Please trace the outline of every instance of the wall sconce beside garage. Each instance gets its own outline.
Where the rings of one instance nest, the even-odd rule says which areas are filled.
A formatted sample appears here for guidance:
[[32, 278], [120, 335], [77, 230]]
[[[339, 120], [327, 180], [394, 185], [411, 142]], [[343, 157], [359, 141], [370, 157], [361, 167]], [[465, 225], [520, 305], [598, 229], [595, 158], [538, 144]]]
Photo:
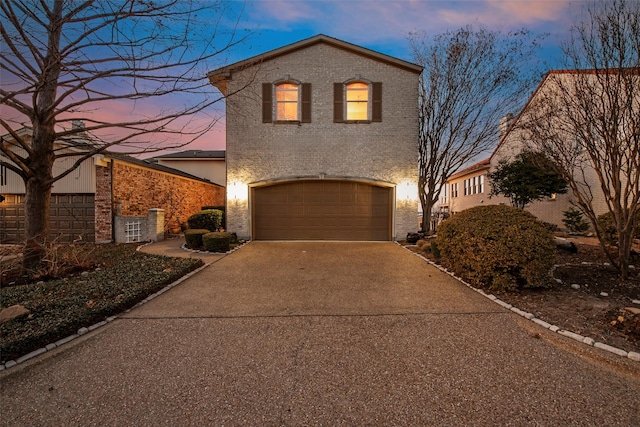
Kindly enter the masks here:
[[398, 201], [402, 201], [409, 202], [418, 200], [418, 192], [417, 183], [408, 180], [404, 180], [396, 186], [396, 197]]
[[248, 185], [239, 181], [232, 181], [226, 186], [228, 200], [231, 201], [243, 202], [248, 200]]

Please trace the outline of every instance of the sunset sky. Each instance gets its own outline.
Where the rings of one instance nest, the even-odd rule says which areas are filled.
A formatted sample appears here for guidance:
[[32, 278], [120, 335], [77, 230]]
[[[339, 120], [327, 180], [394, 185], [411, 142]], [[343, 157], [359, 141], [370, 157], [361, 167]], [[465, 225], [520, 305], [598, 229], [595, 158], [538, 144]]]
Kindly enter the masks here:
[[[234, 32], [242, 43], [216, 57], [214, 63], [198, 64], [198, 74], [204, 78], [208, 71], [320, 34], [333, 37], [414, 63], [409, 46], [410, 33], [423, 32], [429, 38], [449, 30], [453, 31], [468, 25], [482, 26], [491, 30], [516, 31], [525, 28], [536, 34], [548, 34], [543, 42], [540, 59], [544, 64], [541, 68], [545, 70], [561, 67], [559, 45], [569, 36], [569, 29], [579, 18], [584, 1], [554, 0], [469, 0], [463, 1], [401, 0], [250, 0], [244, 1], [222, 0], [226, 13], [198, 17], [206, 22], [198, 27], [206, 41], [217, 40], [218, 35]], [[152, 115], [166, 106], [181, 105], [184, 99], [151, 103], [151, 107], [121, 102], [105, 102], [91, 107], [89, 114], [98, 114], [101, 120], [112, 123], [126, 121], [133, 114]], [[220, 119], [213, 129], [189, 145], [187, 149], [225, 150], [224, 102], [219, 102], [212, 108], [195, 116], [192, 122], [200, 125], [212, 123], [216, 118]], [[9, 78], [3, 74], [0, 84], [10, 86]], [[3, 118], [12, 114], [0, 106]], [[217, 90], [212, 85], [210, 95], [218, 96]], [[111, 88], [105, 83], [104, 91], [108, 93]], [[25, 123], [20, 119], [14, 119], [12, 123]], [[97, 135], [108, 141], [109, 136]], [[197, 0], [204, 3], [211, 0]]]
[[[412, 62], [408, 39], [409, 33], [419, 31], [434, 35], [470, 24], [480, 25], [505, 32], [526, 28], [536, 33], [548, 33], [541, 52], [541, 58], [547, 65], [544, 69], [559, 68], [560, 42], [567, 38], [570, 26], [579, 14], [584, 2], [572, 2], [564, 0], [503, 0], [429, 1], [407, 0], [344, 0], [340, 1], [318, 0], [313, 1], [293, 0], [259, 0], [246, 2], [235, 2], [234, 5], [241, 14], [240, 31], [249, 31], [248, 41], [233, 51], [227, 59], [228, 64], [319, 34], [324, 34]], [[220, 125], [217, 129], [189, 146], [193, 149], [224, 149], [224, 126]]]

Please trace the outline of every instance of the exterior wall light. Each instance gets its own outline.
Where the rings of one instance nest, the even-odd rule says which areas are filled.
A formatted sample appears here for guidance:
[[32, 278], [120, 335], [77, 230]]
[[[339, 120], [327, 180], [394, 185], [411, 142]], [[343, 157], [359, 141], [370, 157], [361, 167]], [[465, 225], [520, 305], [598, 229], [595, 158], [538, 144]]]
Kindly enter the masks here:
[[227, 186], [227, 196], [228, 200], [231, 200], [239, 202], [246, 201], [248, 198], [248, 186], [242, 182], [236, 181], [231, 181]]
[[396, 194], [397, 200], [402, 201], [410, 202], [411, 201], [416, 201], [418, 198], [418, 192], [417, 183], [412, 181], [406, 180], [399, 183], [396, 188]]

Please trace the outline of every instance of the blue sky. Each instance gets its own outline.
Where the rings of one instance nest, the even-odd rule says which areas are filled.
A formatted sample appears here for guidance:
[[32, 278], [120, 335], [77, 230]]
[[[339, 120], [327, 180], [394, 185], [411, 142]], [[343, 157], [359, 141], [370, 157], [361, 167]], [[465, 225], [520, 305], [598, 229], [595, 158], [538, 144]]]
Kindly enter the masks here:
[[[244, 2], [232, 2], [236, 13], [242, 13], [239, 24], [239, 33], [249, 33], [247, 41], [230, 53], [226, 60], [229, 64], [319, 34], [324, 34], [412, 62], [408, 39], [410, 32], [422, 31], [429, 35], [435, 35], [471, 24], [505, 32], [526, 28], [535, 33], [549, 33], [544, 41], [541, 56], [546, 69], [559, 68], [559, 45], [568, 35], [568, 30], [579, 14], [584, 2], [572, 2], [565, 0], [467, 0], [463, 1], [399, 0], [257, 0]], [[190, 149], [224, 149], [224, 128], [221, 124], [217, 129], [190, 145]]]

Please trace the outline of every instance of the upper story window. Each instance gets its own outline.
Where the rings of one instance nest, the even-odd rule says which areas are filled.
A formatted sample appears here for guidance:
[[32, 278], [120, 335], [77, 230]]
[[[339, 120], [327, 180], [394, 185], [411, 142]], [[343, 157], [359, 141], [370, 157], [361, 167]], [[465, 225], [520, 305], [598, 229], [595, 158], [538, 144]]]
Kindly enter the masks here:
[[347, 84], [345, 87], [346, 95], [346, 118], [348, 121], [355, 120], [359, 120], [364, 121], [369, 119], [368, 110], [369, 112], [369, 86], [368, 84], [356, 82], [356, 83]]
[[276, 120], [281, 121], [299, 121], [299, 85], [292, 83], [283, 83], [275, 86], [276, 104]]
[[480, 194], [484, 193], [484, 175], [476, 176], [472, 178], [466, 179], [464, 181], [464, 195]]
[[345, 83], [334, 83], [334, 123], [350, 122], [359, 123], [382, 122], [382, 83], [378, 82], [371, 83], [363, 81], [352, 81]]
[[269, 123], [276, 122], [281, 123], [307, 123], [311, 122], [311, 83], [301, 83], [289, 80], [275, 83], [262, 83], [262, 123]]
[[452, 198], [457, 198], [458, 196], [458, 183], [452, 183], [451, 185], [450, 183], [451, 189], [450, 193]]

